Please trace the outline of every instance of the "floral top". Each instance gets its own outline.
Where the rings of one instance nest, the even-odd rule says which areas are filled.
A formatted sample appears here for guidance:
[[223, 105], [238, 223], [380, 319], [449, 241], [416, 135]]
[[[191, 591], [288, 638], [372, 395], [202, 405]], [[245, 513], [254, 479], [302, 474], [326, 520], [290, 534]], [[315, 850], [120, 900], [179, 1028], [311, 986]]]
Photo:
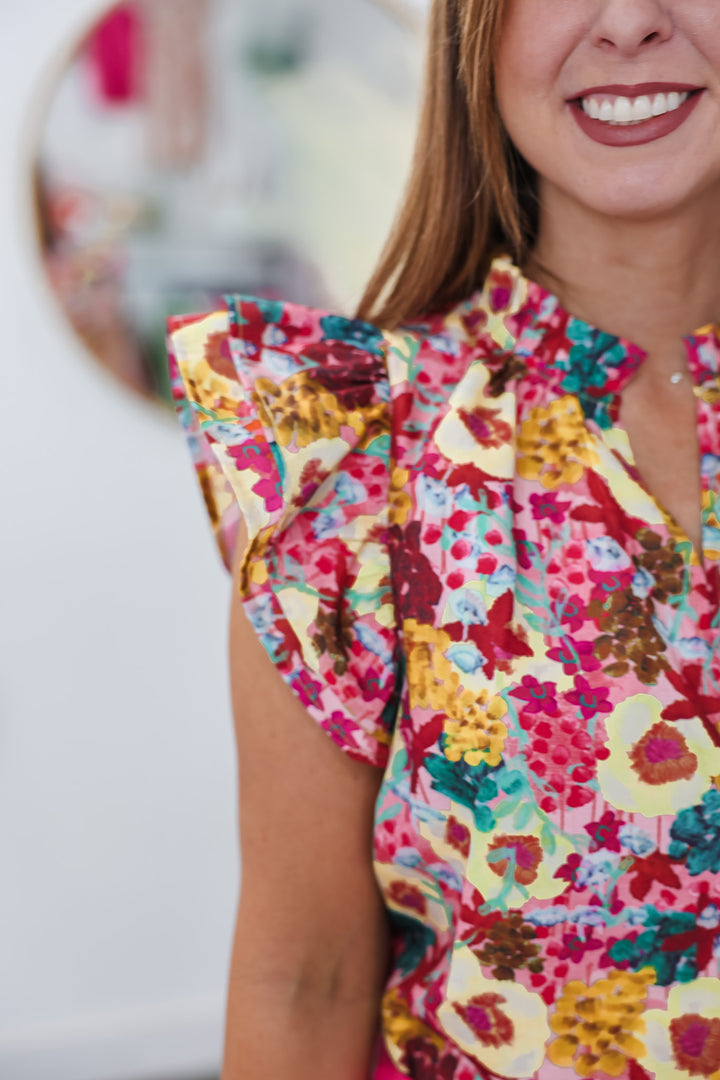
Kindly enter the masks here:
[[225, 312], [171, 321], [174, 390], [222, 554], [229, 565], [240, 505], [251, 535], [241, 588], [251, 623], [282, 675], [318, 723], [352, 757], [385, 770], [376, 812], [374, 860], [393, 930], [393, 965], [381, 1008], [384, 1044], [397, 1072], [426, 1080], [603, 1077], [720, 1080], [720, 668], [719, 639], [720, 337], [709, 327], [685, 340], [697, 402], [702, 461], [704, 552], [700, 555], [642, 483], [621, 420], [622, 391], [643, 359], [640, 349], [568, 315], [553, 297], [502, 258], [494, 262], [484, 289], [452, 310], [396, 332], [289, 304], [230, 296]]

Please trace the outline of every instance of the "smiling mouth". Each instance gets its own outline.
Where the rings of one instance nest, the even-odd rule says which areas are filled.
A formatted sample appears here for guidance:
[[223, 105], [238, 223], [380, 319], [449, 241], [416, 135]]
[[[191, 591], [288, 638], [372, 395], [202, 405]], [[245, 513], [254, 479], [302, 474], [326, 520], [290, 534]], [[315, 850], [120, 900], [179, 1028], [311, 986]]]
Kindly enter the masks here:
[[664, 90], [638, 87], [634, 95], [618, 92], [613, 88], [597, 88], [586, 92], [571, 101], [591, 119], [613, 127], [621, 127], [633, 126], [678, 110], [688, 99], [701, 93], [703, 88], [691, 88], [685, 86]]

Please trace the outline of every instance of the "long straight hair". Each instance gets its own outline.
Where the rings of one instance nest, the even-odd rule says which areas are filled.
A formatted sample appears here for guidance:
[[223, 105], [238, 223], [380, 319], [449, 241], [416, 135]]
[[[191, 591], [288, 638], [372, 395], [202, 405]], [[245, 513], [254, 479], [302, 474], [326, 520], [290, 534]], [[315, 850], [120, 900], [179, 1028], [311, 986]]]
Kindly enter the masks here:
[[359, 305], [357, 316], [390, 328], [429, 312], [440, 310], [468, 296], [484, 278], [493, 256], [505, 250], [521, 264], [537, 231], [537, 204], [534, 173], [510, 143], [499, 113], [495, 90], [494, 64], [505, 0], [433, 0], [429, 21], [424, 94], [412, 166], [404, 197], [389, 239]]

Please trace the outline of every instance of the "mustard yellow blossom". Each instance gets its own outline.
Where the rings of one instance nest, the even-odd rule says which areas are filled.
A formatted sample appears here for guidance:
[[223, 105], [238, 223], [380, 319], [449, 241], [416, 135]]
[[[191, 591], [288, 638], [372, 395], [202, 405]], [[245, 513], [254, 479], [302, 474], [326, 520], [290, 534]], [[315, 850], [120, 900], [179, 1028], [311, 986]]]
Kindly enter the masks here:
[[410, 472], [406, 469], [396, 467], [392, 470], [389, 494], [389, 516], [391, 524], [404, 525], [407, 521], [409, 512], [412, 507], [412, 499], [405, 489], [410, 479]]
[[445, 755], [452, 762], [463, 760], [469, 765], [478, 765], [482, 761], [491, 766], [499, 766], [508, 731], [501, 719], [507, 712], [507, 705], [501, 697], [496, 696], [490, 697], [488, 690], [481, 690], [472, 704], [445, 721], [444, 730], [446, 738]]
[[588, 442], [589, 436], [580, 404], [574, 396], [567, 395], [551, 402], [547, 408], [538, 407], [531, 410], [529, 417], [522, 425], [517, 440], [518, 461], [516, 466], [521, 477], [540, 481], [546, 489], [553, 489], [563, 484], [576, 484], [582, 476], [586, 467], [596, 464], [599, 458]]
[[547, 1058], [559, 1067], [573, 1068], [579, 1077], [594, 1077], [599, 1073], [618, 1078], [625, 1073], [629, 1059], [637, 1059], [645, 1054], [645, 1044], [637, 1037], [646, 1033], [643, 1012], [648, 987], [655, 982], [656, 974], [653, 969], [645, 968], [638, 972], [630, 972], [613, 969], [607, 977], [587, 985], [577, 979], [567, 984], [550, 1020], [550, 1026], [557, 1036], [548, 1047]]
[[490, 695], [486, 688], [478, 691], [461, 688], [459, 672], [444, 653], [452, 644], [451, 638], [444, 631], [409, 620], [404, 627], [408, 651], [408, 679], [412, 707], [430, 708], [446, 714], [444, 729], [446, 740], [445, 752], [448, 759], [455, 762], [463, 760], [470, 765], [478, 765], [482, 760], [491, 766], [499, 765], [508, 732], [501, 718], [507, 713], [507, 705], [501, 697]]
[[391, 989], [383, 996], [381, 1008], [383, 1023], [383, 1031], [390, 1045], [404, 1048], [409, 1039], [419, 1037], [427, 1039], [441, 1050], [446, 1041], [435, 1030], [424, 1023], [417, 1017], [412, 1014], [408, 1006], [400, 995], [397, 989]]

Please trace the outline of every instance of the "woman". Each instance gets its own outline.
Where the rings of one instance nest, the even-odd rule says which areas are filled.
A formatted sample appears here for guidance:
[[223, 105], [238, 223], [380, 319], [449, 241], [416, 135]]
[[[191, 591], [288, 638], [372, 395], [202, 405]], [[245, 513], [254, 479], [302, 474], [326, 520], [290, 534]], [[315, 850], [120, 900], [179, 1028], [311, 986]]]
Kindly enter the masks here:
[[720, 343], [714, 320], [720, 307], [720, 7], [708, 0], [437, 0], [432, 11], [427, 92], [414, 171], [396, 230], [355, 322], [283, 304], [232, 298], [225, 313], [173, 324], [178, 395], [220, 541], [229, 563], [239, 503], [251, 542], [235, 563], [231, 656], [240, 768], [243, 882], [230, 986], [224, 1080], [271, 1077], [353, 1080], [369, 1075], [468, 1080], [478, 1077], [720, 1078], [720, 772], [718, 620]]

